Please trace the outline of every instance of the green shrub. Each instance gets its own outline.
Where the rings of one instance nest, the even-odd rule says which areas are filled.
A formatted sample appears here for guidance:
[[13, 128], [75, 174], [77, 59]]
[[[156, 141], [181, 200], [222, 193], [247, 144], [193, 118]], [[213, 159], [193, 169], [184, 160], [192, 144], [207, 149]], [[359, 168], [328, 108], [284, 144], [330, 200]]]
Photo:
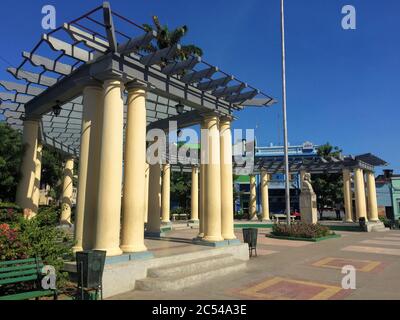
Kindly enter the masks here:
[[384, 222], [385, 227], [387, 228], [391, 228], [392, 226], [392, 220], [391, 220], [386, 217], [382, 216], [380, 216], [379, 219], [383, 224]]
[[57, 284], [58, 288], [62, 288], [67, 280], [67, 273], [61, 271], [65, 260], [72, 257], [72, 243], [63, 230], [56, 227], [59, 212], [53, 208], [47, 208], [40, 211], [35, 218], [28, 220], [21, 217], [17, 222], [13, 222], [9, 224], [0, 224], [0, 261], [3, 261], [36, 257], [41, 257], [45, 265], [51, 265], [56, 269], [57, 277]]
[[301, 223], [295, 223], [290, 225], [282, 224], [274, 224], [271, 234], [277, 236], [281, 236], [301, 238], [318, 238], [327, 236], [333, 234], [328, 227], [318, 224], [309, 224], [299, 222]]
[[0, 203], [0, 224], [3, 223], [13, 223], [18, 221], [23, 215], [22, 210], [20, 207], [13, 203]]

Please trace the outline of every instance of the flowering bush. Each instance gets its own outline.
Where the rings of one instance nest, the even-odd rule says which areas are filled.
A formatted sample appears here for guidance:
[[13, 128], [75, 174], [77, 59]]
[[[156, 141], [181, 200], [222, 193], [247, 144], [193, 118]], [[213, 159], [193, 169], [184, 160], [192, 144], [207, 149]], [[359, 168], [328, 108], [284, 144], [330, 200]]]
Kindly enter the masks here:
[[281, 236], [301, 238], [318, 238], [323, 237], [334, 234], [330, 231], [328, 227], [318, 224], [313, 224], [303, 223], [295, 223], [290, 225], [282, 224], [274, 224], [271, 235]]
[[9, 224], [4, 223], [0, 225], [0, 261], [5, 260], [9, 260], [22, 259], [26, 258], [26, 254], [24, 252], [23, 245], [18, 236], [18, 231], [16, 228], [12, 228]]
[[62, 286], [67, 278], [67, 274], [61, 271], [65, 260], [71, 257], [72, 253], [71, 249], [73, 244], [69, 239], [63, 230], [56, 228], [56, 222], [58, 219], [58, 212], [48, 207], [44, 212], [40, 212], [34, 219], [27, 220], [20, 216], [17, 222], [0, 224], [0, 261], [14, 260], [35, 257], [39, 257], [43, 260], [44, 264], [51, 265], [56, 269], [57, 275], [57, 282], [58, 288]]
[[10, 223], [17, 222], [20, 218], [22, 215], [22, 209], [14, 204], [8, 203], [0, 203], [0, 223]]

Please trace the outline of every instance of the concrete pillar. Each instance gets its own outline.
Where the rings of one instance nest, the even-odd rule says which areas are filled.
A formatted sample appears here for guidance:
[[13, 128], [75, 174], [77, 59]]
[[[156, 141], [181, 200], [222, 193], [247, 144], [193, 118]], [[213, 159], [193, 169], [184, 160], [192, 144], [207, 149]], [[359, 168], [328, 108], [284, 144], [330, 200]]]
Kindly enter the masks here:
[[[75, 232], [76, 246], [75, 251], [82, 250], [79, 246], [79, 239], [81, 236], [82, 246], [84, 250], [93, 249], [95, 245], [97, 218], [97, 206], [100, 163], [100, 155], [102, 128], [104, 108], [103, 89], [101, 85], [92, 85], [84, 88], [83, 93], [83, 117], [82, 122], [81, 147], [79, 169], [78, 194], [77, 203]], [[82, 223], [82, 231], [79, 230]]]
[[261, 175], [261, 182], [262, 212], [262, 220], [265, 221], [270, 221], [269, 204], [269, 174], [264, 170], [262, 170]]
[[198, 222], [199, 220], [199, 186], [198, 179], [199, 181], [198, 175], [198, 171], [199, 171], [197, 166], [193, 166], [192, 168], [191, 183], [192, 183], [191, 188], [191, 222]]
[[231, 240], [236, 239], [234, 232], [234, 223], [233, 200], [233, 180], [232, 157], [232, 146], [231, 123], [231, 119], [226, 117], [220, 118], [220, 150], [221, 164], [220, 168], [221, 172], [221, 220], [222, 228], [221, 226], [222, 237], [226, 240]]
[[121, 205], [122, 169], [123, 143], [123, 120], [124, 112], [122, 96], [122, 88], [120, 80], [105, 80], [103, 87], [103, 97], [104, 101], [103, 108], [103, 123], [101, 135], [100, 160], [99, 181], [97, 203], [97, 214], [95, 244], [95, 249], [107, 251], [107, 256], [113, 256], [121, 254], [120, 243], [120, 227]]
[[147, 223], [148, 221], [148, 204], [149, 186], [149, 165], [146, 161], [145, 168], [145, 193], [144, 197], [145, 201], [144, 218], [144, 223]]
[[[33, 202], [39, 209], [40, 191], [41, 171], [42, 152], [43, 148], [42, 144], [38, 143], [37, 148], [36, 160], [35, 173], [35, 180], [33, 194]], [[37, 214], [33, 212], [31, 217], [33, 217]]]
[[123, 208], [122, 231], [121, 250], [125, 252], [140, 252], [148, 250], [144, 243], [144, 223], [145, 201], [145, 187], [146, 151], [146, 92], [143, 87], [132, 84], [127, 86], [128, 93], [127, 110], [126, 135], [124, 173]]
[[74, 160], [72, 156], [66, 159], [64, 167], [63, 178], [62, 200], [61, 209], [61, 215], [60, 224], [71, 224], [71, 209], [72, 205], [73, 185], [73, 174]]
[[255, 219], [257, 218], [256, 213], [257, 209], [257, 205], [256, 186], [256, 176], [254, 175], [250, 175], [250, 192], [249, 211], [249, 218], [251, 219]]
[[352, 199], [351, 178], [351, 173], [349, 169], [343, 169], [343, 191], [344, 197], [345, 217], [345, 221], [350, 223], [353, 222], [353, 216]]
[[34, 203], [33, 194], [34, 192], [37, 155], [38, 137], [39, 121], [35, 119], [30, 119], [28, 120], [24, 120], [23, 125], [23, 140], [24, 152], [22, 160], [20, 173], [21, 174], [17, 189], [16, 198], [16, 202], [21, 208], [30, 210], [30, 216], [34, 216], [37, 212], [38, 208], [38, 203]]
[[364, 175], [363, 170], [359, 168], [355, 168], [357, 169], [354, 169], [354, 184], [355, 194], [356, 210], [356, 214], [357, 220], [360, 218], [364, 217], [366, 221], [368, 221], [367, 217], [366, 202], [365, 192]]
[[170, 224], [170, 182], [171, 168], [169, 164], [164, 164], [162, 167], [162, 221], [160, 221], [164, 224]]
[[161, 228], [160, 230], [161, 224], [160, 218], [161, 208], [161, 168], [160, 164], [149, 165], [149, 186], [148, 209], [148, 216], [147, 229], [146, 231], [150, 234], [160, 234]]
[[[83, 91], [83, 104], [81, 130], [80, 150], [79, 159], [79, 166], [77, 195], [77, 199], [75, 217], [74, 230], [75, 246], [72, 248], [73, 252], [82, 251], [83, 249], [83, 239], [85, 212], [85, 204], [88, 172], [89, 168], [88, 163], [89, 157], [89, 153], [94, 151], [90, 149], [90, 140], [96, 116], [96, 111], [101, 110], [102, 98], [102, 91], [100, 86], [86, 86]], [[92, 162], [90, 168], [94, 165]], [[90, 215], [88, 212], [86, 218]], [[94, 228], [93, 224], [90, 228]]]
[[371, 221], [375, 221], [373, 222], [379, 221], [378, 211], [377, 200], [376, 189], [374, 172], [368, 171], [366, 175], [367, 175], [367, 183], [368, 203], [368, 219]]
[[203, 240], [205, 241], [212, 242], [223, 241], [223, 238], [221, 234], [221, 183], [220, 160], [220, 141], [218, 117], [214, 115], [208, 115], [204, 118], [205, 128], [207, 131], [207, 160], [205, 174], [205, 184], [204, 189], [205, 193], [204, 206], [205, 211], [204, 213], [206, 217], [205, 219], [204, 234]]

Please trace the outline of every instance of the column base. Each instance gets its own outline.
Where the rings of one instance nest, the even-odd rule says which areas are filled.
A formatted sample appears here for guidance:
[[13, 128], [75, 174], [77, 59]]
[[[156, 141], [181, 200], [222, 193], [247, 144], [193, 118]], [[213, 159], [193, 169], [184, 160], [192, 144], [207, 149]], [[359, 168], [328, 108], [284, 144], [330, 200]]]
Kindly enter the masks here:
[[120, 248], [124, 253], [138, 253], [145, 252], [147, 251], [147, 247], [143, 244], [141, 245], [121, 245]]
[[109, 257], [122, 255], [123, 252], [122, 251], [119, 247], [115, 248], [95, 248], [92, 250], [99, 250], [106, 251], [106, 256]]
[[173, 223], [169, 220], [165, 221], [161, 221], [161, 225], [170, 225]]
[[199, 233], [195, 239], [200, 239], [204, 238], [204, 233]]
[[82, 246], [75, 246], [73, 248], [72, 246], [72, 251], [75, 255], [76, 252], [84, 251]]
[[351, 219], [347, 219], [349, 220], [346, 220], [343, 222], [348, 223], [353, 223], [355, 222]]
[[204, 241], [211, 242], [218, 242], [223, 241], [225, 240], [221, 237], [223, 236], [205, 236], [201, 239]]
[[222, 234], [223, 239], [226, 240], [233, 240], [237, 239], [235, 235], [233, 234], [228, 234], [226, 235]]
[[262, 222], [268, 223], [272, 223], [274, 222], [270, 219], [268, 218], [264, 218], [263, 217]]
[[229, 240], [215, 241], [214, 242], [206, 241], [202, 240], [204, 239], [194, 238], [192, 241], [194, 244], [199, 245], [211, 247], [224, 247], [232, 245], [236, 245], [241, 244], [241, 241], [238, 239]]

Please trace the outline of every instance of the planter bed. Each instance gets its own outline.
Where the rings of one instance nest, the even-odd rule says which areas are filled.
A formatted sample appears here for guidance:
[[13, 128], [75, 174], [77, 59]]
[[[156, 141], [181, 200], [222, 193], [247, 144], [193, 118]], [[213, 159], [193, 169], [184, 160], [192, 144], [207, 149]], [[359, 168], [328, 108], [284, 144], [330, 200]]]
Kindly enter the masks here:
[[267, 237], [277, 239], [287, 240], [300, 241], [315, 242], [319, 242], [325, 240], [336, 238], [340, 238], [342, 236], [337, 234], [329, 235], [324, 237], [314, 238], [304, 238], [298, 237], [282, 236], [278, 236], [270, 234], [269, 234], [265, 236]]
[[244, 224], [238, 223], [237, 222], [234, 226], [235, 229], [246, 228], [272, 228], [273, 224], [258, 223], [250, 224], [242, 223]]

